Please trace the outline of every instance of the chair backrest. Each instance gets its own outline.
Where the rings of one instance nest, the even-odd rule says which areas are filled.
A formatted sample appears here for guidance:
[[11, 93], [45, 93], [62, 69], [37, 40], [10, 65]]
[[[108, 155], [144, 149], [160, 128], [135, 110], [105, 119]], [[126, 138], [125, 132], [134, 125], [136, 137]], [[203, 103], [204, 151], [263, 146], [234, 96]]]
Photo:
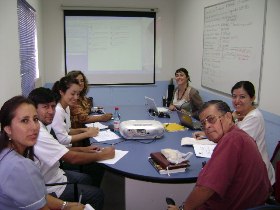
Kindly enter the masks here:
[[275, 199], [277, 202], [280, 202], [280, 141], [278, 141], [278, 143], [275, 148], [272, 158], [271, 157], [271, 162], [273, 166], [275, 171], [275, 175], [276, 181], [273, 187], [274, 187], [274, 191]]
[[[278, 161], [276, 165], [275, 171], [276, 177], [275, 175], [276, 179], [275, 186], [274, 185], [275, 196], [275, 200], [280, 203], [280, 161]], [[279, 208], [280, 210], [280, 205]]]
[[276, 146], [272, 157], [271, 160], [270, 160], [276, 172], [276, 164], [279, 160], [280, 162], [280, 141], [278, 141], [278, 144]]
[[279, 206], [275, 205], [264, 205], [260, 206], [252, 208], [246, 209], [249, 210], [273, 210], [274, 208], [274, 210], [278, 209], [279, 210]]

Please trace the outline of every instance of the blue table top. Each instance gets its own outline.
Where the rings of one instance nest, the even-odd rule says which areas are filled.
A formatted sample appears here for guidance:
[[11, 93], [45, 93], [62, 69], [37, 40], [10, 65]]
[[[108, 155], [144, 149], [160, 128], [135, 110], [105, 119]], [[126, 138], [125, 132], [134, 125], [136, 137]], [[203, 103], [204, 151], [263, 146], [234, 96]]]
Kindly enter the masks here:
[[[202, 167], [202, 162], [206, 160], [207, 162], [207, 158], [199, 158], [194, 155], [190, 158], [190, 167], [187, 168], [186, 172], [170, 174], [170, 176], [159, 174], [148, 161], [148, 158], [152, 152], [157, 152], [162, 149], [169, 148], [178, 150], [184, 153], [191, 152], [195, 153], [192, 146], [181, 146], [181, 139], [184, 137], [191, 136], [194, 131], [190, 130], [184, 130], [186, 131], [170, 132], [165, 132], [162, 138], [154, 140], [126, 140], [122, 138], [121, 139], [105, 142], [108, 144], [115, 144], [115, 149], [129, 151], [129, 152], [115, 164], [104, 164], [104, 167], [113, 172], [129, 178], [160, 183], [191, 183], [195, 182]], [[171, 118], [160, 118], [156, 117], [154, 118], [150, 116], [144, 106], [121, 106], [120, 108], [121, 120], [150, 120], [154, 119], [164, 123], [180, 123], [176, 112], [171, 112]], [[113, 112], [113, 107], [105, 107], [105, 112]], [[97, 143], [105, 146], [107, 144]], [[97, 141], [93, 140], [91, 141], [95, 142]]]

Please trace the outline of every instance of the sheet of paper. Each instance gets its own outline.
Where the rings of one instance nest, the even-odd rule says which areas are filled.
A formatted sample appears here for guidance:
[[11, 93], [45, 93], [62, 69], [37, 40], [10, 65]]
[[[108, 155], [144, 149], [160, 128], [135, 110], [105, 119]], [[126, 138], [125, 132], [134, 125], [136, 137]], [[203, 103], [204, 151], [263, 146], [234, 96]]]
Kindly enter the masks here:
[[107, 130], [101, 131], [99, 131], [98, 135], [95, 137], [93, 137], [95, 140], [99, 142], [111, 140], [115, 140], [120, 138], [120, 136], [119, 136], [113, 132], [108, 129]]
[[188, 145], [200, 144], [201, 145], [215, 145], [217, 144], [207, 139], [198, 140], [194, 138], [190, 137], [185, 137], [183, 138], [182, 138], [181, 142], [181, 146]]
[[100, 130], [105, 129], [109, 128], [108, 127], [108, 126], [103, 124], [99, 122], [94, 122], [96, 123], [89, 123], [85, 124], [87, 128], [88, 127], [96, 127], [100, 129]]
[[110, 164], [114, 164], [118, 161], [128, 153], [128, 151], [116, 150], [115, 151], [115, 157], [111, 159], [107, 160], [99, 161], [96, 161], [100, 163]]
[[211, 156], [216, 145], [203, 145], [195, 144], [193, 145], [194, 151], [196, 156], [199, 157], [211, 158]]
[[84, 210], [95, 210], [90, 204], [86, 204]]

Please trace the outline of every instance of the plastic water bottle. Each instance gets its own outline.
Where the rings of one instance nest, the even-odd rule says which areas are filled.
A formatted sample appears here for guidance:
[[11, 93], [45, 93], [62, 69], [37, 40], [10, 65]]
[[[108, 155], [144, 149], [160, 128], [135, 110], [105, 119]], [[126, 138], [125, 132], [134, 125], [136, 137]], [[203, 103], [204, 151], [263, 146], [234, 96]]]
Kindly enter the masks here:
[[113, 125], [114, 123], [114, 132], [119, 133], [120, 123], [121, 121], [120, 120], [119, 107], [115, 107], [115, 111], [113, 116], [114, 118]]

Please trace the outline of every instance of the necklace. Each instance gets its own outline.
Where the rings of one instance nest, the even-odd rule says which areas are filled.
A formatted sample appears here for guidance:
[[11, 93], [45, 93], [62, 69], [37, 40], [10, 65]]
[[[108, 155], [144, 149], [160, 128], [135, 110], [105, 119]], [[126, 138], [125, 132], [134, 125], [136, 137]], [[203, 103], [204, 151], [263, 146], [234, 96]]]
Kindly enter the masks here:
[[187, 89], [186, 87], [180, 98], [179, 97], [179, 88], [178, 90], [177, 101], [180, 101], [183, 97]]

